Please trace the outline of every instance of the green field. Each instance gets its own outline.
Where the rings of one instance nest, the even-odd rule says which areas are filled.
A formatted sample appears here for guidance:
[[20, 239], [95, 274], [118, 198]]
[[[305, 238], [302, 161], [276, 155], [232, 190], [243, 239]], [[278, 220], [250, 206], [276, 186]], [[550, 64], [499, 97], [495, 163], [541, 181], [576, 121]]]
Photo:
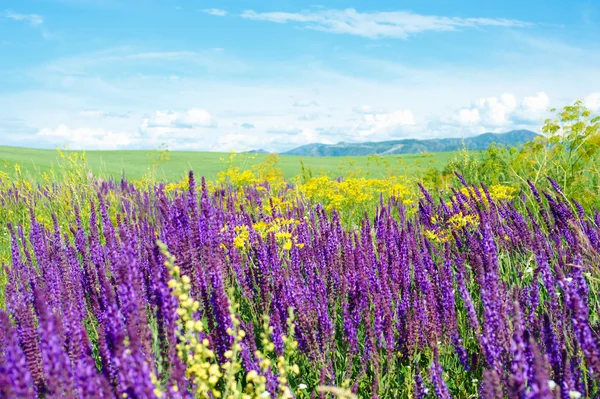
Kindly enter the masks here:
[[[386, 168], [390, 168], [397, 173], [409, 173], [414, 170], [432, 167], [440, 168], [444, 166], [452, 156], [452, 152], [445, 153], [392, 155], [379, 157], [379, 160], [367, 156], [347, 157], [305, 157], [281, 155], [277, 167], [282, 170], [286, 179], [301, 174], [302, 161], [306, 168], [316, 173], [323, 172], [341, 175], [353, 170], [368, 176], [378, 177], [386, 174]], [[94, 174], [104, 177], [120, 177], [124, 174], [130, 180], [140, 179], [153, 165], [153, 155], [146, 151], [122, 151], [87, 151], [86, 156], [90, 167]], [[171, 151], [169, 155], [169, 160], [158, 164], [156, 174], [158, 178], [171, 181], [178, 180], [191, 169], [199, 176], [204, 176], [210, 179], [215, 178], [218, 172], [227, 168], [229, 153]], [[0, 146], [0, 170], [9, 171], [15, 163], [19, 164], [25, 175], [35, 178], [57, 165], [59, 154], [56, 150], [46, 150]], [[238, 154], [235, 158], [235, 165], [241, 168], [249, 168], [264, 161], [266, 155]]]

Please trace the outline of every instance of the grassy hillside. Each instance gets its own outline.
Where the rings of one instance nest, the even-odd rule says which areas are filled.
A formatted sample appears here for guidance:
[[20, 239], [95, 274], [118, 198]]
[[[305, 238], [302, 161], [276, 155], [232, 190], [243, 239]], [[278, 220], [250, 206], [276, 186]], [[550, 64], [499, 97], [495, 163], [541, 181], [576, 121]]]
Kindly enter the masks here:
[[[413, 168], [442, 167], [450, 158], [453, 153], [437, 153], [428, 155], [418, 154], [381, 156], [378, 163], [374, 158], [365, 156], [347, 157], [306, 157], [281, 155], [278, 167], [282, 169], [287, 179], [301, 173], [301, 162], [314, 172], [330, 172], [337, 175], [353, 169], [372, 176], [382, 175], [386, 170], [385, 162], [396, 171], [409, 171]], [[127, 179], [139, 179], [152, 165], [152, 157], [148, 155], [148, 151], [88, 151], [86, 155], [90, 166], [95, 174], [106, 177], [120, 177], [124, 171]], [[169, 160], [160, 164], [157, 171], [158, 177], [167, 180], [178, 180], [191, 169], [198, 175], [214, 178], [218, 172], [227, 168], [228, 153], [190, 152], [174, 151], [169, 153]], [[49, 171], [59, 158], [59, 153], [54, 150], [46, 150], [0, 146], [0, 170], [8, 171], [15, 163], [19, 163], [23, 172], [32, 176], [37, 176]], [[266, 158], [265, 154], [239, 154], [236, 158], [236, 165], [246, 167], [260, 163]]]

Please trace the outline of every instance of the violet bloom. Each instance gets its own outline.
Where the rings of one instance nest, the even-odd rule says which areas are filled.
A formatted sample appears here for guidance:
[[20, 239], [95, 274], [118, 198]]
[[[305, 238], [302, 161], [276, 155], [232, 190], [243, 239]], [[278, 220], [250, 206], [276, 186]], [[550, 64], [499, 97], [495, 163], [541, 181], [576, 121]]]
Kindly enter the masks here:
[[447, 385], [442, 376], [443, 371], [441, 366], [439, 362], [438, 353], [437, 347], [434, 347], [434, 359], [430, 369], [430, 374], [434, 389], [439, 399], [452, 399]]
[[415, 375], [414, 380], [414, 384], [415, 398], [420, 399], [424, 399], [428, 396], [429, 391], [425, 386], [424, 382], [419, 371]]
[[481, 399], [503, 399], [505, 396], [503, 390], [503, 385], [500, 376], [493, 370], [485, 370], [483, 374], [483, 381], [479, 392]]
[[10, 321], [7, 313], [0, 309], [0, 397], [9, 398], [32, 398], [37, 397], [34, 382], [28, 367], [25, 355], [19, 344], [17, 332]]

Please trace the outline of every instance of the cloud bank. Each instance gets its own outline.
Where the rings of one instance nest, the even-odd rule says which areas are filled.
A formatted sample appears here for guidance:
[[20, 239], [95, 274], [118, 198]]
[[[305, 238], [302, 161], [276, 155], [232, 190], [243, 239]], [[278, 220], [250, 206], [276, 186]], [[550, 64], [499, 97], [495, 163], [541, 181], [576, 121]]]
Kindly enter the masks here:
[[344, 34], [364, 37], [372, 39], [387, 38], [405, 39], [412, 35], [429, 31], [455, 31], [461, 29], [473, 28], [496, 27], [520, 28], [532, 26], [532, 23], [518, 20], [499, 18], [468, 18], [426, 15], [405, 11], [375, 12], [360, 12], [352, 8], [342, 10], [330, 9], [320, 9], [295, 13], [285, 12], [259, 12], [251, 10], [246, 10], [241, 14], [241, 18], [276, 23], [292, 23], [309, 29], [338, 34]]
[[[328, 119], [307, 117], [303, 114], [296, 118], [258, 115], [243, 122], [237, 122], [235, 117], [221, 116], [218, 122], [211, 112], [203, 108], [194, 107], [183, 110], [157, 110], [142, 117], [136, 128], [125, 129], [113, 128], [93, 128], [85, 125], [75, 126], [65, 123], [40, 129], [29, 139], [38, 143], [51, 143], [56, 146], [66, 146], [72, 149], [106, 149], [155, 148], [164, 143], [173, 149], [224, 151], [235, 150], [239, 151], [260, 148], [276, 151], [284, 151], [300, 145], [316, 142], [331, 143], [342, 141], [376, 141], [403, 138], [464, 137], [487, 132], [504, 132], [517, 128], [538, 129], [544, 118], [549, 116], [550, 98], [544, 91], [528, 96], [518, 97], [510, 93], [480, 98], [465, 106], [453, 109], [443, 115], [417, 118], [409, 108], [386, 111], [383, 107], [361, 104], [342, 111], [346, 117], [333, 122]], [[83, 122], [96, 116], [97, 120], [119, 121], [124, 119], [111, 117], [111, 113], [100, 110], [85, 111]], [[600, 109], [600, 92], [591, 92], [583, 102], [592, 109]], [[128, 115], [126, 120], [135, 122], [136, 116]], [[285, 119], [289, 123], [280, 123]]]

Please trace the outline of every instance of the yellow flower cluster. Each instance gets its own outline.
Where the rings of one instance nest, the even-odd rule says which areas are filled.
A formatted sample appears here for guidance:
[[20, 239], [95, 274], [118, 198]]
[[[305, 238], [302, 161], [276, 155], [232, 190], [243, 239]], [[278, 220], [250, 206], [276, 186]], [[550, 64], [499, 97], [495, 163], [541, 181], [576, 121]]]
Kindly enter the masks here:
[[518, 190], [514, 187], [503, 185], [493, 185], [489, 187], [489, 191], [490, 195], [493, 200], [510, 200], [514, 198]]
[[[272, 192], [277, 192], [285, 186], [285, 181], [283, 177], [283, 173], [281, 169], [276, 168], [279, 158], [278, 154], [270, 154], [265, 157], [262, 163], [255, 165], [251, 168], [247, 165], [242, 167], [238, 166], [240, 162], [254, 161], [256, 156], [243, 155], [235, 153], [231, 153], [228, 157], [226, 170], [219, 172], [217, 176], [217, 181], [222, 184], [229, 184], [237, 188], [241, 188], [258, 184], [268, 183], [269, 187]], [[241, 160], [237, 161], [235, 160], [241, 156]], [[220, 161], [226, 161], [222, 157]], [[264, 190], [264, 186], [259, 188]]]
[[450, 237], [447, 232], [446, 230], [441, 230], [437, 232], [433, 230], [427, 229], [424, 231], [424, 235], [428, 240], [439, 243], [443, 243], [448, 241]]
[[301, 222], [299, 220], [282, 218], [276, 218], [268, 223], [260, 221], [252, 225], [255, 230], [261, 237], [266, 238], [269, 233], [274, 233], [277, 241], [285, 250], [290, 250], [294, 244], [299, 247], [302, 248], [305, 244], [295, 243], [297, 238], [293, 236], [291, 230]]
[[245, 248], [249, 242], [249, 231], [248, 226], [244, 225], [240, 225], [234, 227], [236, 234], [235, 238], [234, 239], [234, 243], [235, 247], [241, 250]]
[[[202, 321], [195, 319], [195, 315], [200, 307], [200, 303], [190, 297], [191, 283], [189, 276], [182, 276], [180, 268], [174, 265], [175, 258], [169, 254], [165, 245], [159, 242], [161, 250], [167, 259], [165, 265], [169, 271], [171, 279], [168, 284], [172, 291], [172, 295], [178, 299], [178, 306], [177, 313], [179, 317], [177, 321], [177, 332], [178, 342], [176, 346], [178, 355], [186, 365], [186, 375], [196, 385], [201, 398], [209, 398], [209, 391], [217, 398], [221, 398], [221, 393], [217, 388], [217, 384], [223, 375], [218, 363], [215, 359], [215, 354], [209, 347], [209, 342], [206, 338], [199, 340], [198, 333], [202, 332], [204, 328]], [[173, 387], [174, 391], [179, 388]]]
[[165, 186], [164, 190], [166, 193], [170, 193], [176, 191], [184, 191], [188, 189], [189, 187], [189, 178], [187, 175], [184, 179], [179, 182], [175, 183], [170, 183]]
[[157, 181], [155, 176], [152, 170], [148, 169], [148, 170], [141, 178], [137, 180], [133, 180], [132, 183], [135, 188], [139, 190], [150, 190], [152, 187], [156, 185]]
[[[221, 365], [210, 347], [208, 339], [199, 340], [198, 336], [204, 329], [203, 323], [195, 317], [200, 307], [200, 303], [190, 297], [191, 282], [189, 277], [181, 274], [180, 268], [174, 264], [175, 260], [162, 242], [157, 243], [166, 259], [165, 264], [169, 271], [171, 279], [168, 284], [172, 291], [172, 295], [178, 299], [177, 346], [178, 355], [186, 365], [186, 373], [196, 387], [197, 397], [202, 398], [251, 399], [261, 399], [268, 396], [265, 374], [272, 369], [273, 364], [270, 358], [274, 351], [274, 345], [272, 341], [273, 328], [269, 324], [269, 318], [265, 314], [261, 340], [263, 351], [257, 350], [254, 354], [259, 363], [260, 373], [255, 370], [251, 370], [245, 374], [246, 386], [243, 392], [238, 382], [238, 374], [243, 370], [240, 358], [241, 342], [245, 337], [245, 332], [239, 329], [240, 321], [238, 317], [239, 305], [234, 303], [228, 307], [233, 327], [227, 330], [227, 334], [233, 338], [233, 343], [230, 349], [224, 353], [225, 362]], [[278, 386], [278, 399], [293, 399], [289, 381], [290, 376], [299, 374], [299, 367], [291, 361], [295, 355], [298, 345], [294, 338], [294, 316], [290, 308], [288, 322], [288, 336], [281, 336], [284, 343], [284, 354], [278, 357], [275, 366], [277, 370]], [[158, 386], [155, 391], [158, 397], [162, 396], [162, 391]], [[233, 298], [234, 293], [230, 290], [229, 297]], [[157, 379], [153, 377], [153, 382], [157, 385]], [[178, 387], [172, 387], [175, 392]]]
[[[491, 185], [488, 189], [491, 199], [495, 201], [510, 200], [514, 198], [518, 190], [514, 187], [503, 185]], [[459, 190], [463, 194], [468, 198], [472, 198], [479, 202], [479, 198], [475, 190], [476, 189], [464, 187]], [[481, 201], [484, 205], [488, 206], [488, 199], [484, 192], [480, 188]]]
[[162, 398], [163, 396], [163, 392], [161, 388], [160, 387], [158, 379], [155, 373], [151, 371], [150, 375], [151, 381], [154, 386], [155, 386], [154, 393], [157, 398]]
[[448, 218], [448, 219], [445, 223], [440, 221], [437, 217], [432, 217], [431, 223], [440, 227], [436, 232], [436, 230], [426, 229], [424, 232], [424, 236], [431, 241], [440, 243], [447, 242], [452, 236], [452, 232], [457, 232], [465, 228], [476, 228], [479, 224], [479, 219], [477, 215], [464, 215], [460, 212]]
[[[301, 223], [296, 219], [275, 218], [269, 222], [259, 221], [253, 224], [252, 227], [261, 238], [266, 238], [269, 234], [273, 233], [277, 241], [285, 250], [290, 250], [294, 244], [301, 249], [305, 245], [301, 243], [297, 243], [297, 239], [293, 234], [294, 227]], [[248, 225], [238, 225], [233, 228], [236, 234], [233, 241], [234, 246], [239, 250], [243, 250], [248, 247], [250, 238], [250, 233]], [[228, 227], [226, 225], [221, 231], [222, 234], [227, 231]], [[220, 248], [227, 249], [227, 247], [222, 243]]]
[[[281, 336], [284, 343], [284, 354], [278, 357], [275, 364], [278, 374], [278, 386], [279, 394], [276, 396], [281, 399], [292, 399], [293, 395], [289, 385], [289, 377], [293, 375], [298, 375], [300, 370], [297, 364], [293, 364], [292, 358], [298, 346], [297, 341], [293, 338], [295, 329], [293, 311], [289, 308], [289, 316], [287, 321], [288, 329], [288, 336]], [[254, 388], [259, 398], [266, 389], [265, 385], [266, 381], [264, 374], [273, 366], [269, 356], [274, 353], [274, 345], [272, 341], [273, 328], [269, 324], [270, 320], [268, 315], [263, 315], [263, 330], [260, 335], [263, 351], [257, 350], [254, 354], [258, 361], [263, 376], [259, 376], [256, 371], [250, 371], [246, 377], [247, 381], [254, 384]]]
[[395, 197], [404, 200], [407, 204], [411, 203], [411, 192], [406, 184], [400, 181], [397, 177], [393, 176], [381, 179], [357, 177], [348, 178], [340, 181], [331, 179], [328, 176], [312, 177], [303, 183], [298, 185], [298, 190], [309, 200], [316, 202], [320, 202], [325, 205], [328, 210], [335, 209], [339, 210], [351, 207], [363, 205], [378, 199], [381, 194], [384, 198]]
[[476, 215], [465, 215], [461, 212], [458, 213], [449, 218], [447, 222], [451, 229], [455, 230], [459, 230], [467, 226], [472, 226], [476, 227], [479, 223], [479, 217]]
[[[275, 195], [270, 196], [268, 201], [264, 201], [263, 208], [266, 213], [270, 214], [274, 211], [284, 211], [288, 209], [292, 205], [292, 201], [294, 198], [292, 194], [296, 193], [291, 192], [286, 196], [282, 197]], [[258, 187], [261, 188], [265, 187]]]
[[288, 378], [292, 375], [299, 375], [300, 371], [298, 365], [293, 363], [291, 358], [297, 349], [298, 347], [298, 342], [294, 339], [295, 331], [294, 316], [293, 311], [290, 307], [289, 312], [289, 316], [287, 320], [288, 331], [288, 335], [282, 337], [284, 345], [284, 355], [278, 357], [277, 363], [278, 377], [278, 387], [281, 393], [280, 398], [285, 399], [292, 398], [293, 396], [290, 389]]
[[252, 185], [256, 183], [260, 182], [255, 175], [251, 170], [242, 170], [238, 167], [231, 167], [226, 170], [218, 173], [217, 178], [218, 182], [226, 184], [230, 184], [237, 188]]

